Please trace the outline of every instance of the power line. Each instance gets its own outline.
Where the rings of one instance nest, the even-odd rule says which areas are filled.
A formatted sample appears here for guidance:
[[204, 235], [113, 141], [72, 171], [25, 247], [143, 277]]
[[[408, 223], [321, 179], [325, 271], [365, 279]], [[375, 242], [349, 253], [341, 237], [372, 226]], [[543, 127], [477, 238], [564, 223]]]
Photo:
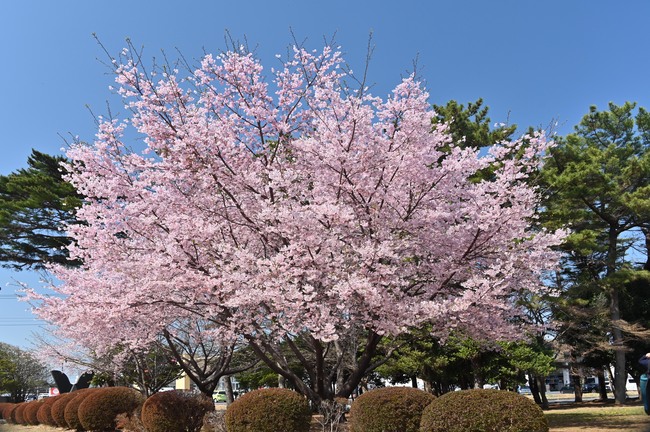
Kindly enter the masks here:
[[39, 318], [31, 317], [0, 317], [0, 326], [42, 326], [47, 324], [45, 321]]
[[19, 327], [36, 326], [43, 327], [47, 324], [43, 323], [0, 323], [0, 327]]

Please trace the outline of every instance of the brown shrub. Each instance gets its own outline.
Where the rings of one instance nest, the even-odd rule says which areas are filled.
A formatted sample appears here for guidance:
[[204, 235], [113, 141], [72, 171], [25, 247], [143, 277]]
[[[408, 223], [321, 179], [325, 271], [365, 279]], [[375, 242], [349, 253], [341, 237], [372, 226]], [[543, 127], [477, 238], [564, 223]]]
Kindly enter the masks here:
[[14, 424], [18, 424], [16, 421], [16, 410], [18, 409], [18, 405], [21, 405], [19, 404], [13, 404], [15, 405], [5, 408], [4, 412], [2, 415], [7, 423]]
[[116, 428], [121, 431], [136, 432], [148, 432], [142, 423], [141, 419], [139, 415], [135, 415], [132, 413], [127, 414], [118, 414], [116, 418], [117, 426]]
[[64, 410], [64, 418], [67, 425], [70, 429], [81, 431], [84, 429], [79, 419], [78, 412], [79, 407], [86, 397], [101, 389], [96, 388], [89, 388], [77, 390], [71, 393], [74, 396], [66, 403]]
[[39, 423], [37, 416], [38, 411], [43, 403], [43, 400], [35, 400], [28, 403], [24, 410], [23, 415], [25, 422], [29, 425], [38, 425]]
[[95, 431], [115, 431], [117, 424], [117, 415], [122, 414], [131, 415], [140, 410], [145, 400], [141, 393], [131, 388], [123, 387], [108, 387], [99, 389], [88, 394], [78, 407], [78, 417], [81, 424], [86, 430]]
[[436, 398], [432, 394], [410, 387], [389, 387], [372, 390], [363, 394], [352, 403], [350, 411], [350, 432], [419, 432], [422, 410]]
[[21, 402], [23, 403], [19, 403], [12, 415], [15, 424], [23, 425], [27, 425], [27, 423], [24, 416], [24, 412], [28, 402]]
[[549, 432], [548, 424], [542, 410], [531, 400], [514, 392], [486, 389], [476, 389], [463, 391], [450, 392], [438, 398], [427, 407], [422, 414], [421, 427], [421, 432], [471, 432], [475, 431], [488, 432]]
[[73, 399], [77, 395], [78, 391], [71, 393], [66, 393], [58, 395], [51, 408], [50, 413], [54, 421], [58, 427], [67, 428], [69, 427], [68, 423], [66, 422], [64, 413], [67, 403]]
[[15, 423], [15, 416], [12, 416], [12, 415], [17, 407], [18, 404], [12, 403], [4, 403], [1, 410], [1, 414], [3, 419], [8, 423]]
[[148, 398], [145, 402], [142, 408], [142, 422], [148, 432], [199, 432], [203, 424], [203, 419], [206, 413], [215, 410], [213, 400], [204, 395], [181, 391], [167, 391], [157, 393]]
[[58, 425], [53, 418], [51, 412], [51, 408], [55, 401], [56, 402], [59, 396], [55, 396], [53, 397], [49, 397], [43, 400], [43, 402], [38, 410], [37, 414], [37, 418], [40, 424], [57, 427]]
[[207, 413], [204, 417], [204, 421], [203, 432], [227, 432], [225, 420], [226, 410], [215, 410]]
[[291, 390], [278, 388], [256, 390], [245, 394], [230, 405], [226, 412], [226, 424], [228, 432], [276, 432], [281, 431], [308, 432], [310, 428], [311, 414], [308, 402], [303, 396]]
[[4, 410], [11, 405], [13, 405], [13, 404], [5, 402], [1, 402], [0, 405], [0, 419], [4, 419]]

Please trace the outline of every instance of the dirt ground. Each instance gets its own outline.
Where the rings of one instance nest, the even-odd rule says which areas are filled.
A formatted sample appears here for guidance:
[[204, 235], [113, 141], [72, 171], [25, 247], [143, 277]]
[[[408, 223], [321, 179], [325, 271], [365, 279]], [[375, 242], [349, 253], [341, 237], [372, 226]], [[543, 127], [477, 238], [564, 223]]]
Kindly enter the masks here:
[[0, 424], [0, 432], [57, 432], [61, 432], [63, 429], [48, 427], [50, 426], [20, 426], [16, 425]]

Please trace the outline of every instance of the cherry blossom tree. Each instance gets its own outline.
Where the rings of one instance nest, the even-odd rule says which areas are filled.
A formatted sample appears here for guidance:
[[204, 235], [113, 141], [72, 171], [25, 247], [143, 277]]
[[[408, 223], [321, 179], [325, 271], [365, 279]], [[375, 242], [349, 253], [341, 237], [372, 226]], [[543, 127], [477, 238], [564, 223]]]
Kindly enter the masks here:
[[[444, 125], [434, 125], [427, 92], [413, 75], [402, 80], [385, 100], [346, 84], [352, 81], [339, 52], [328, 46], [319, 52], [296, 47], [278, 69], [265, 72], [253, 54], [239, 50], [204, 57], [199, 67], [187, 76], [166, 66], [148, 73], [138, 55], [127, 49], [114, 61], [117, 91], [124, 99], [129, 117], [101, 119], [96, 141], [90, 145], [80, 143], [69, 148], [69, 180], [86, 199], [76, 216], [86, 223], [67, 227], [75, 242], [69, 249], [71, 257], [85, 263], [79, 268], [54, 267], [52, 271], [62, 283], [54, 288], [59, 295], [43, 298], [37, 313], [60, 326], [67, 335], [99, 348], [115, 342], [135, 347], [173, 328], [173, 322], [196, 318], [215, 324], [201, 336], [229, 345], [244, 337], [261, 360], [314, 402], [351, 394], [362, 378], [379, 364], [371, 362], [380, 339], [426, 324], [440, 337], [457, 327], [481, 337], [513, 338], [521, 334], [514, 300], [519, 293], [546, 291], [539, 278], [556, 264], [557, 254], [550, 249], [564, 236], [539, 229], [533, 216], [539, 193], [525, 182], [548, 145], [541, 134], [493, 146], [486, 155], [453, 142]], [[496, 166], [489, 180], [473, 175], [490, 165]], [[288, 367], [296, 360], [305, 368], [306, 379]]]

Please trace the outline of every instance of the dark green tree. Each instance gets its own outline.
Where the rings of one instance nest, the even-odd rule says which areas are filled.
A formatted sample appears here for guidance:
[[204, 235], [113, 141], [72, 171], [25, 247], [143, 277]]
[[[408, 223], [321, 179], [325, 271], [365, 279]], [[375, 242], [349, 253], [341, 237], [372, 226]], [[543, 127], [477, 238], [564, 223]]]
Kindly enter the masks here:
[[24, 401], [27, 394], [36, 394], [39, 388], [44, 388], [48, 386], [49, 373], [46, 367], [29, 352], [8, 344], [0, 343], [0, 393], [8, 393], [12, 401], [16, 403]]
[[447, 124], [454, 143], [463, 143], [467, 147], [480, 148], [492, 145], [502, 141], [511, 139], [517, 128], [517, 125], [507, 125], [503, 124], [491, 125], [491, 120], [488, 116], [489, 107], [483, 105], [483, 100], [479, 99], [475, 102], [469, 102], [466, 107], [454, 100], [449, 101], [445, 106], [433, 105], [436, 115], [432, 120], [432, 124]]
[[642, 233], [647, 232], [650, 219], [650, 114], [642, 108], [635, 112], [635, 103], [626, 103], [621, 106], [610, 103], [608, 111], [598, 111], [594, 105], [575, 128], [575, 132], [557, 140], [559, 144], [551, 150], [551, 155], [542, 172], [542, 178], [548, 193], [543, 216], [550, 227], [566, 225], [573, 230], [565, 245], [564, 271], [558, 276], [559, 285], [565, 289], [575, 289], [593, 293], [594, 298], [606, 296], [608, 311], [608, 331], [602, 338], [610, 336], [615, 366], [615, 395], [617, 403], [625, 402], [627, 332], [629, 328], [621, 313], [621, 295], [624, 285], [616, 272], [634, 270], [640, 268], [630, 252], [636, 247], [641, 251], [645, 242]]
[[66, 247], [72, 240], [60, 229], [67, 223], [76, 223], [75, 209], [81, 205], [82, 200], [72, 185], [63, 179], [64, 171], [61, 164], [66, 158], [59, 156], [52, 156], [33, 150], [28, 160], [28, 167], [0, 177], [0, 265], [16, 269], [40, 269], [49, 262], [77, 266], [77, 262], [68, 260]]
[[443, 343], [436, 339], [432, 338], [427, 329], [418, 329], [401, 336], [395, 340], [388, 340], [383, 343], [380, 350], [397, 345], [398, 347], [387, 361], [376, 369], [378, 375], [394, 384], [399, 383], [410, 383], [412, 387], [417, 387], [417, 378], [422, 380], [426, 391], [439, 395], [452, 390], [457, 386], [466, 389], [473, 387], [474, 377], [471, 360], [469, 353], [475, 353], [469, 348], [474, 346], [474, 341], [466, 337], [462, 338], [451, 336]]
[[643, 271], [634, 271], [622, 275], [624, 279], [622, 284], [621, 299], [621, 314], [623, 321], [628, 324], [627, 334], [632, 335], [627, 345], [630, 350], [629, 354], [626, 358], [628, 371], [634, 377], [638, 387], [641, 374], [647, 372], [638, 364], [638, 359], [650, 351], [650, 271], [645, 270]]

